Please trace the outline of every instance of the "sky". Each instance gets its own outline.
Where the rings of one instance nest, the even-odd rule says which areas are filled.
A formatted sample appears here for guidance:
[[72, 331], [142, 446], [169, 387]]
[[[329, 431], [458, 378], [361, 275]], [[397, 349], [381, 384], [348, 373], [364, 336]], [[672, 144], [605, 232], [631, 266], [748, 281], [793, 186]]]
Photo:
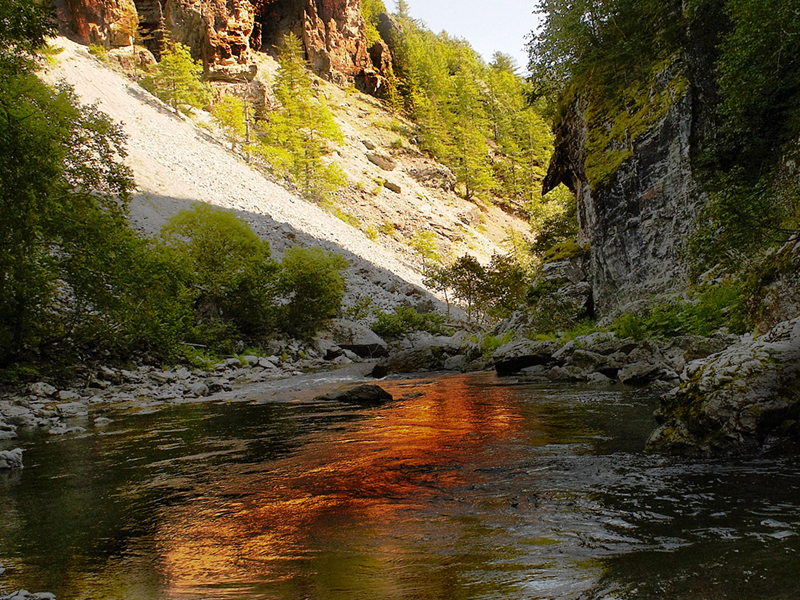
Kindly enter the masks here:
[[[522, 75], [527, 74], [527, 54], [524, 49], [526, 35], [536, 28], [537, 18], [533, 13], [535, 0], [407, 0], [411, 16], [424, 22], [431, 31], [438, 33], [443, 30], [455, 37], [466, 39], [476, 51], [478, 51], [488, 63], [496, 50], [512, 56], [518, 64]], [[390, 12], [395, 12], [395, 0], [383, 0]]]

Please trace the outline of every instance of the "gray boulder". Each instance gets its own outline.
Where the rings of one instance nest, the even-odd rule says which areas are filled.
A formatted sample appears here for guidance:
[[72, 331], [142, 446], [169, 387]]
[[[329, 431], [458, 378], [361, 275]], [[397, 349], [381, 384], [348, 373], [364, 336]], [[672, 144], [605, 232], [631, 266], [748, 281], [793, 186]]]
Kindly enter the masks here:
[[15, 469], [23, 469], [22, 457], [23, 451], [21, 448], [17, 448], [10, 450], [0, 451], [0, 470]]
[[553, 361], [553, 354], [559, 350], [559, 346], [556, 342], [546, 341], [537, 342], [529, 340], [516, 340], [499, 347], [492, 356], [497, 374], [501, 376], [512, 374], [531, 366], [548, 364]]
[[365, 384], [344, 391], [331, 393], [317, 398], [319, 400], [330, 400], [344, 402], [363, 403], [368, 404], [381, 403], [393, 400], [392, 395], [379, 386], [374, 384]]
[[800, 321], [798, 317], [779, 324], [768, 333], [757, 338], [745, 335], [739, 343], [705, 359], [689, 362], [682, 376], [685, 383], [662, 398], [661, 407], [656, 415], [659, 427], [650, 437], [647, 446], [650, 451], [711, 455], [754, 451], [770, 444], [800, 439]]
[[360, 357], [365, 358], [386, 356], [388, 352], [386, 342], [366, 326], [359, 323], [342, 319], [334, 319], [329, 322], [326, 328], [331, 340], [342, 349], [350, 350]]

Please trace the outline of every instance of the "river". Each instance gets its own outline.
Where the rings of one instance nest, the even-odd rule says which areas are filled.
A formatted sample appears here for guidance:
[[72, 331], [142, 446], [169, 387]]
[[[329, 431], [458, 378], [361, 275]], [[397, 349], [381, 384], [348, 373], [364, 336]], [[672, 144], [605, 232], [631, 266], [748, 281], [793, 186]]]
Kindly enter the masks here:
[[248, 397], [240, 401], [192, 403], [109, 413], [112, 421], [84, 436], [51, 436], [33, 432], [10, 445], [25, 448], [23, 471], [0, 473], [0, 560], [7, 570], [0, 578], [1, 590], [53, 591], [59, 600], [362, 599], [712, 599], [800, 599], [800, 465], [794, 456], [729, 460], [685, 460], [643, 453], [658, 397], [644, 390], [525, 384], [481, 373], [381, 381], [397, 400], [380, 407], [314, 400], [311, 393]]

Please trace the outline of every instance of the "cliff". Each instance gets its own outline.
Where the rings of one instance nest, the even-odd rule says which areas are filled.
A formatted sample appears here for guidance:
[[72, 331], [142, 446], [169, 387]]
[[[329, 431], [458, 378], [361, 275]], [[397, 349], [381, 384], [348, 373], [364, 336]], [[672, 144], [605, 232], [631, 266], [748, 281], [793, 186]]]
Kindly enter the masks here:
[[694, 176], [691, 159], [699, 115], [695, 108], [695, 88], [687, 78], [686, 63], [682, 57], [676, 57], [663, 67], [653, 81], [625, 91], [620, 109], [578, 96], [570, 103], [556, 131], [556, 149], [543, 185], [545, 194], [562, 182], [576, 194], [579, 226], [579, 246], [589, 249], [591, 258], [590, 279], [595, 307], [601, 315], [621, 305], [647, 296], [680, 288], [686, 284], [688, 268], [683, 251], [704, 196]]
[[[324, 78], [338, 83], [355, 82], [365, 91], [376, 94], [382, 84], [381, 68], [386, 66], [387, 55], [367, 47], [365, 26], [360, 9], [360, 0], [57, 0], [62, 25], [83, 43], [95, 43], [110, 47], [131, 45], [131, 34], [135, 29], [144, 44], [157, 55], [159, 44], [165, 29], [171, 39], [187, 45], [196, 59], [202, 60], [209, 79], [236, 81], [253, 78], [256, 70], [253, 51], [272, 52], [284, 34], [294, 33], [303, 43], [308, 59], [316, 73]], [[373, 63], [370, 50], [379, 59], [377, 67]]]

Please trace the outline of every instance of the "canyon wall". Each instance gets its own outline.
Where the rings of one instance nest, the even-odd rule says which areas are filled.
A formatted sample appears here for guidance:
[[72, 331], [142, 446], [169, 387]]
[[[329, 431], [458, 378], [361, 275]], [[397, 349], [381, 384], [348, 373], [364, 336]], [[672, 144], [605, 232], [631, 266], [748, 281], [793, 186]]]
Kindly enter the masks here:
[[319, 76], [339, 83], [358, 82], [367, 92], [376, 92], [381, 84], [381, 67], [385, 67], [386, 55], [379, 53], [381, 65], [374, 65], [366, 42], [365, 27], [360, 8], [360, 0], [59, 0], [62, 23], [83, 43], [94, 43], [112, 47], [130, 45], [130, 22], [138, 23], [138, 32], [145, 44], [156, 54], [164, 29], [173, 40], [188, 45], [194, 57], [202, 61], [210, 79], [233, 81], [252, 79], [255, 73], [252, 51], [274, 52], [284, 34], [293, 33], [301, 40], [312, 68]]

